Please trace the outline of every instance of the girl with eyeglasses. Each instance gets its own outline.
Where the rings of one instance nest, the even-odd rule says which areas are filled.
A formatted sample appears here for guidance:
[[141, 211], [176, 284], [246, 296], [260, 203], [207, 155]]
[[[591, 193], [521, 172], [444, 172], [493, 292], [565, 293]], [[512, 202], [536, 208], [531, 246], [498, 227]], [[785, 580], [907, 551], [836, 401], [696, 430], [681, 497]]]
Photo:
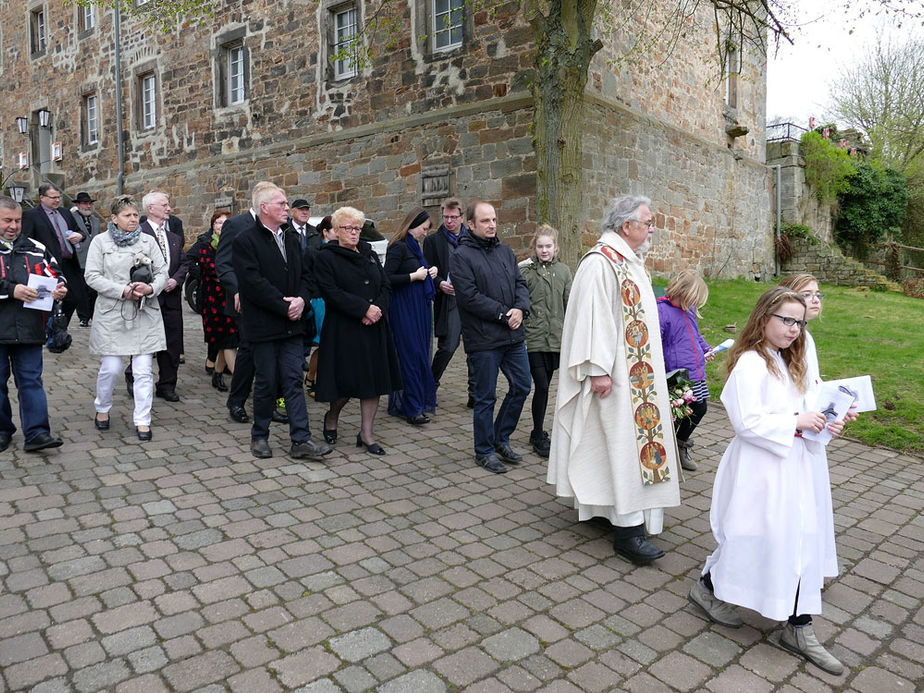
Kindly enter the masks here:
[[827, 672], [838, 676], [845, 667], [820, 644], [814, 633], [811, 614], [821, 614], [821, 591], [825, 578], [837, 575], [831, 495], [827, 465], [822, 445], [801, 437], [804, 430], [819, 432], [826, 426], [833, 435], [840, 435], [844, 422], [828, 422], [821, 412], [811, 410], [813, 374], [806, 360], [806, 301], [800, 294], [778, 286], [761, 295], [737, 343], [730, 349], [726, 363], [729, 375], [721, 396], [735, 433], [719, 465], [713, 488], [710, 521], [717, 548], [707, 559], [701, 577], [691, 589], [688, 598], [714, 622], [733, 628], [744, 624], [732, 604], [751, 609], [772, 620], [785, 621], [779, 641], [784, 648], [810, 661]]

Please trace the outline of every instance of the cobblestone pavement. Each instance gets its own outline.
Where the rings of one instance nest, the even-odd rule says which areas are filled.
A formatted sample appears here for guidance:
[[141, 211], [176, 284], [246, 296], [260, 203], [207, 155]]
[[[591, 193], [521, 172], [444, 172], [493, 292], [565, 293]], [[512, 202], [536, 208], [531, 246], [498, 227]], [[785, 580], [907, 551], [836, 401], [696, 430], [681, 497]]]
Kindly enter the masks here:
[[[152, 443], [137, 442], [124, 389], [117, 390], [111, 431], [100, 433], [91, 424], [97, 360], [86, 352], [88, 330], [74, 327], [75, 345], [63, 355], [45, 354], [54, 433], [64, 437], [65, 447], [43, 454], [23, 454], [20, 434], [0, 460], [0, 691], [386, 691], [657, 691], [661, 690], [909, 692], [924, 687], [924, 540], [922, 460], [845, 441], [833, 442], [830, 452], [841, 574], [825, 591], [824, 617], [815, 620], [819, 637], [849, 668], [835, 678], [767, 642], [776, 625], [749, 611], [739, 631], [711, 625], [685, 601], [691, 582], [713, 545], [707, 513], [715, 469], [730, 434], [721, 406], [713, 405], [696, 438], [700, 469], [682, 483], [683, 505], [667, 510], [666, 531], [656, 540], [668, 553], [652, 567], [637, 568], [613, 555], [607, 531], [577, 523], [575, 512], [550, 494], [543, 461], [531, 454], [507, 475], [496, 476], [474, 466], [471, 456], [471, 419], [465, 403], [462, 354], [453, 360], [433, 423], [417, 429], [380, 411], [376, 434], [390, 454], [377, 458], [351, 445], [358, 428], [358, 404], [346, 407], [335, 452], [322, 463], [290, 460], [274, 427], [275, 458], [258, 460], [249, 455], [249, 426], [232, 423], [204, 372], [200, 322], [187, 312], [187, 363], [181, 369], [177, 406], [156, 399]], [[313, 429], [319, 433], [321, 404], [308, 403]], [[513, 446], [527, 449], [526, 415]]]

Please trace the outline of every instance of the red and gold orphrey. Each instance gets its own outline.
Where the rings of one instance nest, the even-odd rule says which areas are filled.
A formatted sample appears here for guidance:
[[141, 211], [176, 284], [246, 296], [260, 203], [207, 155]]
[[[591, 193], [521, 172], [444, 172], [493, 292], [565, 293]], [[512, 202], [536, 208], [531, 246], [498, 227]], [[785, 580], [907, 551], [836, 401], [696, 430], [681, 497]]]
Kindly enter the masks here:
[[645, 486], [670, 480], [670, 470], [667, 463], [667, 453], [664, 443], [664, 431], [661, 414], [657, 401], [658, 397], [653, 367], [650, 360], [651, 344], [639, 287], [628, 275], [625, 266], [625, 260], [619, 253], [609, 246], [601, 244], [598, 248], [602, 254], [610, 260], [620, 282], [620, 291], [625, 327], [626, 357], [632, 403], [634, 407], [634, 420], [642, 481]]

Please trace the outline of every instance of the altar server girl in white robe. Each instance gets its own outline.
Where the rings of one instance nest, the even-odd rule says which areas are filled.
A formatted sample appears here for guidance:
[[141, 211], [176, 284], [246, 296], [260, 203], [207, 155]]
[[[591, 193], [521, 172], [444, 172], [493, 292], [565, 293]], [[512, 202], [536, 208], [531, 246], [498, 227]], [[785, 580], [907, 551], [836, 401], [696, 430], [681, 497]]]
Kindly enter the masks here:
[[837, 574], [831, 497], [826, 458], [821, 445], [802, 438], [802, 431], [820, 431], [827, 425], [832, 434], [839, 435], [844, 422], [827, 423], [823, 413], [810, 409], [810, 377], [817, 377], [817, 358], [813, 368], [806, 361], [806, 301], [800, 294], [778, 286], [760, 297], [736, 345], [730, 350], [725, 366], [731, 371], [721, 396], [735, 434], [717, 470], [709, 519], [718, 547], [707, 559], [702, 577], [691, 590], [688, 598], [716, 622], [735, 628], [743, 623], [731, 604], [753, 609], [768, 618], [786, 622], [779, 638], [782, 646], [834, 674], [841, 674], [844, 666], [819, 643], [812, 628], [811, 614], [820, 614], [823, 579]]

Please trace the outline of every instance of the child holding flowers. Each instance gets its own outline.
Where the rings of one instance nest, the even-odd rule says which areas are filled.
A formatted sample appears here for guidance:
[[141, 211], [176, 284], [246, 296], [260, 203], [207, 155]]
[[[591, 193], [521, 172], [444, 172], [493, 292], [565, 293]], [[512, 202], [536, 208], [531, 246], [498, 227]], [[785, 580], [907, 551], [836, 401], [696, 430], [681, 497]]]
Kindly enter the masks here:
[[687, 268], [674, 276], [668, 285], [665, 296], [657, 299], [665, 369], [668, 373], [677, 369], [686, 369], [690, 377], [692, 393], [687, 394], [687, 390], [683, 385], [671, 387], [672, 409], [676, 412], [686, 412], [685, 416], [676, 417], [674, 423], [681, 465], [684, 470], [694, 471], [698, 468], [691, 455], [693, 445], [690, 439], [693, 431], [707, 411], [708, 387], [706, 383], [705, 362], [711, 360], [710, 347], [700, 333], [698, 326], [698, 309], [705, 305], [708, 298], [708, 287], [696, 271]]

